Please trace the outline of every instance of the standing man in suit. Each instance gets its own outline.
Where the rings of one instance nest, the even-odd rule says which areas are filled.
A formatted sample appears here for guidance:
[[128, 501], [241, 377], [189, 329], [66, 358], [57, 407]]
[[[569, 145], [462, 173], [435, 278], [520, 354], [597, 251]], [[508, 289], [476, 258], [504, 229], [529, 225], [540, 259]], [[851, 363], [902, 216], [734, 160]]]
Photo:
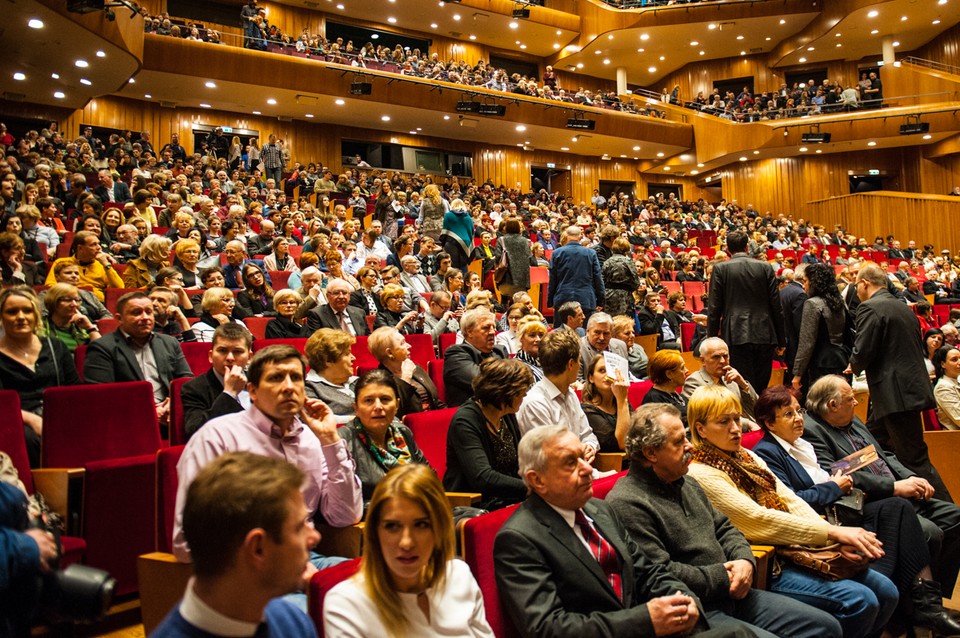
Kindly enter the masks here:
[[185, 432], [188, 438], [208, 421], [214, 418], [244, 410], [250, 405], [249, 395], [246, 391], [246, 376], [245, 371], [251, 353], [252, 335], [239, 324], [228, 322], [217, 327], [213, 334], [209, 359], [212, 367], [205, 373], [184, 384], [181, 391]]
[[786, 284], [781, 288], [779, 293], [784, 319], [786, 346], [785, 358], [787, 366], [786, 378], [792, 378], [792, 368], [798, 347], [803, 305], [808, 298], [804, 287], [805, 275], [804, 277], [805, 265], [801, 264], [795, 271], [784, 269], [782, 276]]
[[328, 284], [326, 292], [327, 304], [316, 306], [306, 314], [307, 320], [307, 327], [312, 333], [321, 328], [329, 328], [343, 331], [355, 336], [368, 336], [370, 332], [365, 314], [358, 308], [348, 305], [352, 288], [350, 284], [342, 279], [333, 279]]
[[129, 187], [126, 183], [118, 181], [115, 182], [109, 169], [101, 169], [99, 172], [100, 185], [94, 190], [94, 194], [104, 203], [119, 203], [124, 204], [132, 201], [132, 196]]
[[693, 634], [717, 636], [753, 635], [741, 625], [708, 631], [699, 602], [687, 586], [672, 576], [662, 564], [654, 564], [641, 554], [605, 501], [593, 499], [592, 468], [583, 456], [583, 443], [563, 425], [553, 425], [534, 429], [522, 438], [518, 450], [520, 473], [531, 494], [499, 530], [494, 543], [495, 575], [506, 611], [522, 636], [561, 636], [565, 637]]
[[808, 411], [804, 419], [804, 438], [812, 444], [817, 461], [824, 470], [831, 472], [830, 464], [870, 445], [876, 448], [879, 458], [869, 465], [852, 473], [853, 486], [864, 491], [866, 501], [872, 501], [892, 497], [900, 497], [910, 501], [916, 513], [930, 552], [931, 566], [938, 594], [948, 597], [952, 596], [960, 566], [960, 507], [937, 497], [932, 484], [906, 467], [895, 454], [881, 450], [879, 444], [867, 428], [854, 414], [857, 403], [853, 390], [842, 376], [828, 375], [818, 380], [810, 389], [806, 403]]
[[889, 292], [887, 274], [873, 263], [860, 268], [855, 285], [860, 304], [856, 312], [856, 338], [850, 365], [855, 375], [865, 370], [872, 404], [869, 422], [870, 431], [887, 450], [893, 449], [902, 463], [913, 472], [927, 480], [934, 487], [937, 498], [954, 502], [936, 469], [930, 462], [927, 447], [923, 439], [922, 411], [936, 406], [923, 359], [926, 353], [918, 336], [919, 320], [913, 312]]
[[173, 337], [154, 332], [154, 306], [148, 295], [143, 290], [124, 294], [117, 302], [117, 318], [120, 322], [117, 330], [89, 343], [84, 368], [84, 378], [86, 382], [95, 384], [140, 381], [149, 381], [152, 386], [158, 420], [162, 426], [169, 422], [169, 390], [172, 379], [193, 376], [177, 340]]
[[444, 354], [443, 382], [446, 389], [447, 405], [458, 406], [473, 396], [472, 382], [479, 372], [480, 363], [484, 360], [492, 357], [504, 359], [509, 356], [502, 346], [495, 346], [495, 338], [497, 330], [495, 315], [484, 307], [479, 307], [465, 312], [460, 321], [461, 331], [464, 337], [464, 342], [448, 347]]
[[[605, 290], [602, 278], [600, 263], [596, 252], [579, 244], [583, 233], [578, 226], [569, 226], [563, 231], [567, 242], [553, 253], [549, 273], [547, 306], [555, 308], [569, 301], [576, 301], [580, 303], [586, 318], [598, 309], [604, 298]], [[559, 315], [555, 315], [555, 327], [560, 327]]]
[[754, 388], [765, 389], [769, 383], [775, 350], [785, 347], [783, 316], [775, 275], [769, 265], [751, 258], [747, 253], [748, 235], [742, 231], [733, 231], [727, 237], [727, 246], [733, 257], [714, 266], [710, 284], [707, 335], [720, 336], [729, 346], [732, 366], [738, 370]]

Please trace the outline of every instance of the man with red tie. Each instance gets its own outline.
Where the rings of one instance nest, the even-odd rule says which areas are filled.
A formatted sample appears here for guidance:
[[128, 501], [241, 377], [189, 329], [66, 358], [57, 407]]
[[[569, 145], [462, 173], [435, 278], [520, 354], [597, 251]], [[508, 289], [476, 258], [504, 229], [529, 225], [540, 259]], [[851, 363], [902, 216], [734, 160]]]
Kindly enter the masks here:
[[746, 626], [736, 622], [709, 630], [697, 597], [659, 563], [650, 562], [627, 537], [623, 527], [604, 501], [593, 499], [592, 468], [583, 458], [583, 442], [564, 425], [534, 428], [522, 438], [518, 451], [520, 474], [532, 493], [500, 530], [494, 542], [495, 575], [507, 612], [522, 636], [643, 636], [685, 634], [708, 636], [754, 636]]

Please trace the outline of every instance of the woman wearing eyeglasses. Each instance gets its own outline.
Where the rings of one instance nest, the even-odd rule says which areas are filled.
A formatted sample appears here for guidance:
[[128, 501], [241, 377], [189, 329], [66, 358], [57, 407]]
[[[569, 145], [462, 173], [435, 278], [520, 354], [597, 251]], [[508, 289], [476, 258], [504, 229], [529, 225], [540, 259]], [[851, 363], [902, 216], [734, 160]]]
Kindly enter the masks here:
[[78, 289], [74, 286], [64, 283], [58, 283], [46, 291], [43, 301], [47, 314], [44, 324], [48, 335], [59, 339], [72, 354], [79, 345], [87, 345], [101, 336], [96, 324], [80, 311], [82, 301]]

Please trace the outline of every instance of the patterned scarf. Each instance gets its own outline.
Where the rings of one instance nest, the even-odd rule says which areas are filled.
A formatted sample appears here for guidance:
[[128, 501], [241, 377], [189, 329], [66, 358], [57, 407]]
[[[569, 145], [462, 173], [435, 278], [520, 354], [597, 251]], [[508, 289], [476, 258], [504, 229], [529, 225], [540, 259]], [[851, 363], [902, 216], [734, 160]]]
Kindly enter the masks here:
[[387, 428], [384, 447], [377, 446], [364, 428], [359, 419], [355, 418], [351, 426], [356, 431], [358, 439], [380, 465], [388, 470], [398, 465], [403, 465], [411, 461], [411, 455], [404, 437], [397, 426], [399, 422], [395, 420]]
[[773, 474], [756, 463], [749, 453], [741, 448], [731, 454], [722, 451], [706, 440], [702, 440], [699, 446], [693, 451], [693, 460], [717, 469], [725, 473], [733, 481], [736, 486], [758, 504], [766, 508], [785, 512], [789, 512], [788, 506], [776, 492], [776, 480]]

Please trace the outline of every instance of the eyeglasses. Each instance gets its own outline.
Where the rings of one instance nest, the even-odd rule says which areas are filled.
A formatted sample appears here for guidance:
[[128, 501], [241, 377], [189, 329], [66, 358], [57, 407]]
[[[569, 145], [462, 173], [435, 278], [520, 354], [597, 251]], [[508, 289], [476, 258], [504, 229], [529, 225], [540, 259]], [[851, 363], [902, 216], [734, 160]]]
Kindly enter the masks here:
[[791, 420], [798, 416], [803, 417], [807, 414], [807, 410], [803, 408], [800, 408], [795, 411], [791, 410], [784, 412], [781, 416]]
[[78, 304], [83, 302], [80, 298], [62, 298], [58, 300], [58, 303], [67, 304], [73, 303], [77, 303]]

